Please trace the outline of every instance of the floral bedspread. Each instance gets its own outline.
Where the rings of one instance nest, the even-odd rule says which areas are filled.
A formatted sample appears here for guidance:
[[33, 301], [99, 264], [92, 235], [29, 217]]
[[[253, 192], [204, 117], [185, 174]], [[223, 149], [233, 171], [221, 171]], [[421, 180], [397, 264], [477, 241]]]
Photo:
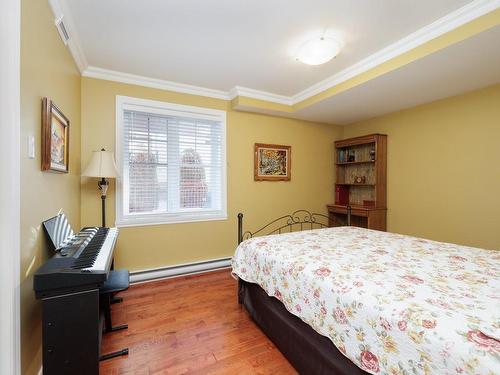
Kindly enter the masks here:
[[259, 284], [268, 294], [279, 299], [289, 311], [303, 320], [319, 333], [330, 338], [341, 352], [362, 369], [373, 374], [500, 374], [500, 251], [480, 249], [353, 227], [340, 227], [253, 238], [245, 241], [238, 247], [232, 261], [233, 273], [245, 281]]

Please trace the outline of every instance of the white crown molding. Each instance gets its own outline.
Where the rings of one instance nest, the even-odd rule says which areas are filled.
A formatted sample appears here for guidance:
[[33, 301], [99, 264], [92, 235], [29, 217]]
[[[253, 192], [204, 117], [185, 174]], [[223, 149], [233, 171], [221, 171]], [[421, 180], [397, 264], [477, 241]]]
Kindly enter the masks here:
[[231, 100], [239, 96], [243, 96], [286, 105], [292, 105], [291, 97], [271, 93], [244, 87], [236, 86], [227, 92], [225, 91], [212, 89], [191, 85], [164, 80], [121, 72], [112, 70], [90, 66], [82, 72], [82, 76], [87, 77], [143, 86], [181, 93], [208, 97], [225, 100]]
[[49, 0], [56, 16], [66, 14], [65, 22], [71, 36], [68, 43], [72, 54], [83, 76], [125, 83], [189, 94], [227, 100], [231, 100], [238, 96], [253, 98], [269, 102], [291, 106], [329, 89], [392, 59], [448, 32], [459, 27], [500, 7], [500, 0], [475, 0], [375, 53], [347, 68], [319, 82], [292, 96], [286, 96], [239, 86], [235, 86], [229, 92], [142, 76], [90, 66], [87, 63], [68, 9], [65, 6], [65, 0]]
[[89, 67], [82, 72], [82, 76], [87, 77], [113, 81], [124, 83], [137, 85], [182, 93], [202, 96], [226, 100], [230, 100], [229, 93], [224, 91], [206, 88], [164, 80], [137, 75], [89, 66]]
[[234, 88], [230, 90], [229, 95], [230, 99], [233, 99], [238, 96], [242, 96], [257, 99], [275, 103], [287, 105], [292, 105], [292, 97], [280, 95], [258, 90], [253, 89], [239, 86], [235, 86]]
[[421, 45], [488, 13], [500, 7], [500, 0], [476, 0], [468, 4], [407, 36], [332, 76], [296, 94], [292, 98], [293, 105], [298, 103], [365, 72]]
[[69, 35], [69, 39], [67, 43], [68, 47], [73, 58], [80, 72], [83, 73], [88, 66], [88, 63], [82, 48], [79, 36], [73, 19], [70, 11], [65, 1], [66, 0], [48, 0], [51, 7], [55, 20], [57, 20], [63, 17], [63, 21], [67, 31]]

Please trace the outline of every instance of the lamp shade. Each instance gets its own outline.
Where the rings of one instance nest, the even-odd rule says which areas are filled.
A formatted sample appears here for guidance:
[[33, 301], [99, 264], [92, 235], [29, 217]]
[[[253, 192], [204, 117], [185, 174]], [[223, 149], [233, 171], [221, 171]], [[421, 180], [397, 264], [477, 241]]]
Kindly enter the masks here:
[[118, 171], [115, 162], [114, 157], [114, 153], [109, 151], [102, 150], [100, 151], [93, 151], [92, 157], [87, 167], [82, 175], [87, 177], [110, 178], [115, 178], [119, 176]]

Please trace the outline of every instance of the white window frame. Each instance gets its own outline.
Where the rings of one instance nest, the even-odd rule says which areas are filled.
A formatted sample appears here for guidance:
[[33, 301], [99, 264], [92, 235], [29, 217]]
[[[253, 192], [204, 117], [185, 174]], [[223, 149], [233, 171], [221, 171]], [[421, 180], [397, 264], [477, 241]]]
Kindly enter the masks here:
[[193, 212], [167, 213], [151, 214], [151, 213], [128, 215], [124, 215], [123, 209], [124, 201], [123, 193], [124, 189], [122, 177], [118, 177], [116, 181], [116, 220], [115, 225], [119, 227], [152, 225], [220, 220], [227, 220], [227, 171], [226, 148], [226, 111], [212, 109], [138, 98], [116, 95], [116, 145], [115, 149], [117, 166], [120, 174], [123, 174], [124, 110], [130, 110], [141, 111], [155, 114], [173, 116], [182, 116], [220, 122], [222, 127], [221, 135], [222, 165], [221, 175], [222, 179], [221, 194], [221, 210], [202, 210]]

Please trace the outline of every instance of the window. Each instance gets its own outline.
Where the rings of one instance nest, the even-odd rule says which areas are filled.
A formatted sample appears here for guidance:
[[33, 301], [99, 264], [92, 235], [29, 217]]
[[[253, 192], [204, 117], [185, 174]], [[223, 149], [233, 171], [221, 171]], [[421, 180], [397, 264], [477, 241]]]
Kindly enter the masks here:
[[117, 96], [116, 104], [117, 112], [116, 146], [117, 162], [120, 173], [117, 183], [116, 226], [124, 226], [226, 219], [226, 158], [225, 131], [226, 113], [223, 111]]

